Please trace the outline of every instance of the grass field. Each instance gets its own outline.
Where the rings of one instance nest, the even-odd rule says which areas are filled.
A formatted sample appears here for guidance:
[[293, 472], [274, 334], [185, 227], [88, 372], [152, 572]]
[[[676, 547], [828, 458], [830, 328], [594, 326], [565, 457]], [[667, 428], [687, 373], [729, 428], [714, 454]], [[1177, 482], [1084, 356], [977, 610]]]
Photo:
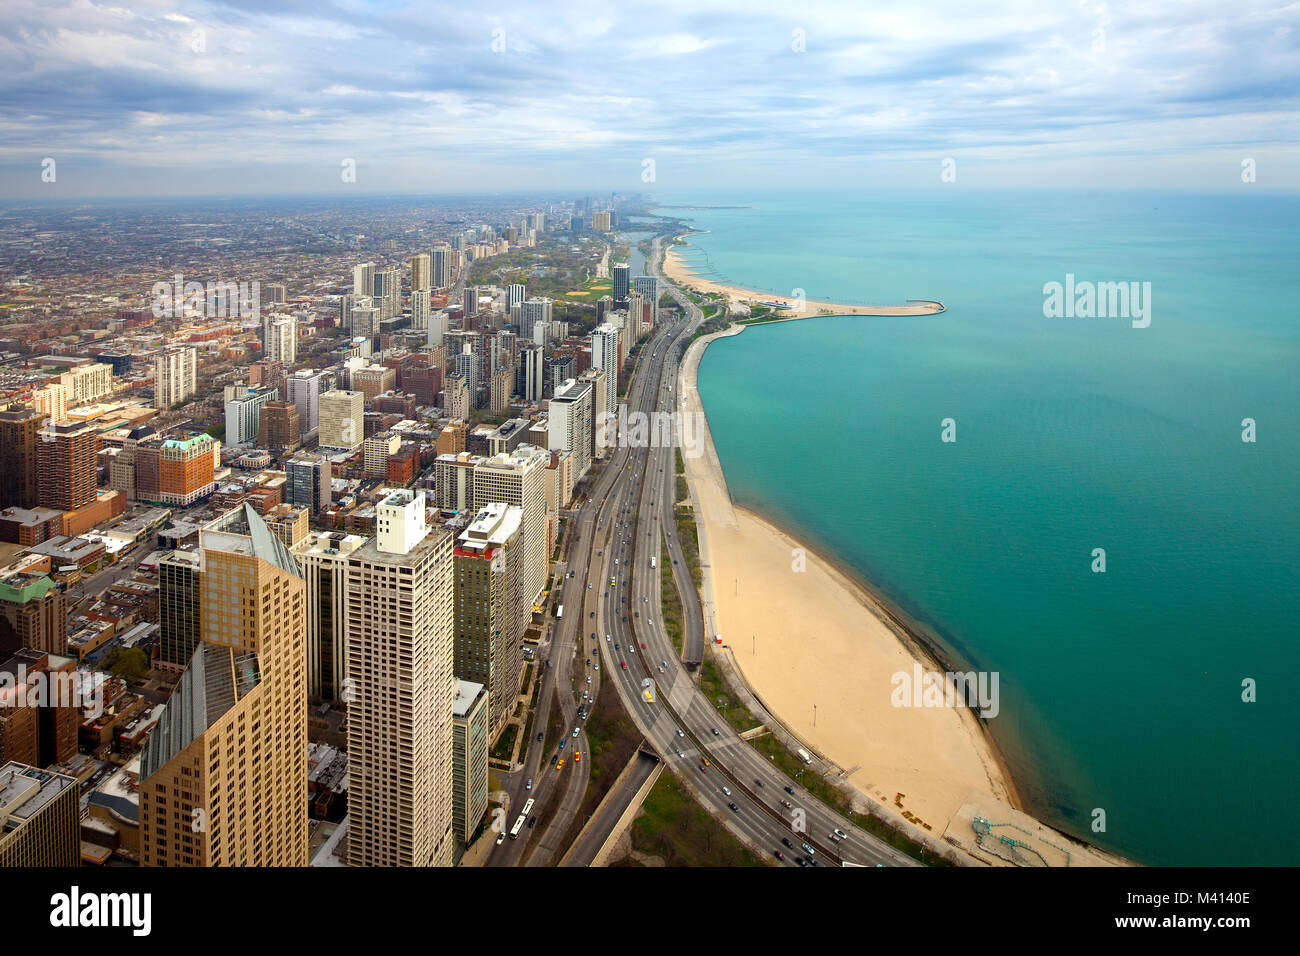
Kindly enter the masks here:
[[[767, 865], [743, 845], [697, 803], [670, 771], [665, 770], [647, 796], [640, 814], [631, 827], [633, 849], [637, 852], [658, 857], [669, 867], [702, 867], [760, 866]], [[639, 865], [631, 860], [624, 860], [621, 865]]]
[[608, 278], [591, 279], [580, 289], [571, 291], [564, 294], [561, 301], [569, 301], [593, 304], [604, 295], [612, 295], [612, 280]]

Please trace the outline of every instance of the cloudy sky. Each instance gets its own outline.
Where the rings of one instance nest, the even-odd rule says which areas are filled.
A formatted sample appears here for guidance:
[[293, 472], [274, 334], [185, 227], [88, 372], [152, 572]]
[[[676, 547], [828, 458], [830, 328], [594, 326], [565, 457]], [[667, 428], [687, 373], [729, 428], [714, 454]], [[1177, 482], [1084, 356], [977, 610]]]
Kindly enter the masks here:
[[[538, 189], [705, 190], [728, 186], [922, 186], [938, 181], [944, 160], [954, 159], [959, 183], [972, 186], [1156, 186], [1224, 190], [1240, 183], [1242, 161], [1253, 158], [1260, 189], [1300, 190], [1300, 3], [1243, 2], [867, 2], [668, 0], [653, 2], [414, 2], [233, 0], [229, 2], [0, 0], [0, 197], [24, 198], [362, 191], [386, 192]], [[45, 159], [54, 159], [55, 182], [41, 181]], [[355, 163], [356, 182], [344, 182], [344, 161]]]

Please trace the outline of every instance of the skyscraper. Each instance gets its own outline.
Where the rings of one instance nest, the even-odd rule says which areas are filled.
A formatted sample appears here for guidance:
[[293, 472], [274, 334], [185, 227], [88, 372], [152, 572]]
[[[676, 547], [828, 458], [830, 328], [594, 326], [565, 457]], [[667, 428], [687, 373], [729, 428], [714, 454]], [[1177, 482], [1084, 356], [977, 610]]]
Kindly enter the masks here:
[[613, 282], [612, 294], [615, 301], [615, 307], [620, 309], [624, 306], [629, 293], [629, 279], [630, 271], [627, 263], [618, 263], [613, 266], [611, 271]]
[[38, 499], [41, 506], [66, 511], [75, 510], [93, 502], [96, 496], [96, 459], [95, 438], [97, 430], [94, 423], [79, 423], [66, 421], [49, 423], [41, 430], [37, 453]]
[[156, 356], [154, 362], [154, 407], [160, 409], [169, 408], [195, 394], [197, 390], [197, 350], [191, 346], [168, 350]]
[[264, 345], [264, 356], [267, 360], [279, 362], [286, 366], [290, 366], [296, 363], [297, 323], [293, 317], [284, 316], [267, 320], [264, 325], [265, 338]]
[[513, 451], [482, 459], [474, 465], [473, 502], [501, 502], [522, 508], [521, 526], [527, 556], [524, 569], [524, 601], [529, 610], [544, 587], [549, 563], [546, 536], [546, 496], [545, 469], [550, 457], [545, 450], [524, 443]]
[[376, 537], [354, 550], [349, 558], [347, 583], [349, 808], [348, 861], [353, 866], [448, 866], [453, 860], [453, 707], [456, 695], [452, 650], [452, 537], [447, 533], [426, 528], [423, 495], [397, 490], [376, 505]]
[[548, 404], [548, 450], [566, 450], [572, 453], [573, 476], [575, 483], [583, 477], [590, 466], [593, 442], [593, 389], [590, 383], [570, 379], [562, 383]]
[[379, 310], [380, 321], [399, 315], [401, 311], [401, 269], [394, 266], [373, 272], [373, 303]]
[[485, 685], [489, 691], [490, 707], [489, 736], [495, 740], [513, 712], [522, 672], [521, 641], [526, 623], [524, 585], [526, 550], [521, 532], [523, 509], [497, 502], [484, 504], [457, 540], [454, 552], [455, 584], [455, 677]]
[[431, 260], [429, 254], [417, 254], [410, 260], [411, 276], [411, 287], [412, 294], [418, 291], [427, 291], [431, 289]]
[[37, 463], [37, 433], [42, 417], [34, 410], [13, 406], [0, 412], [0, 459], [5, 465], [0, 471], [0, 508], [16, 507], [29, 508], [37, 506], [38, 496]]
[[345, 682], [347, 674], [348, 559], [367, 540], [363, 537], [339, 532], [311, 532], [292, 547], [306, 586], [308, 635], [307, 676], [309, 696], [331, 701], [345, 701], [352, 695]]
[[260, 425], [261, 407], [278, 398], [278, 389], [239, 384], [226, 386], [224, 391], [226, 424], [225, 441], [228, 446], [252, 445], [256, 442]]
[[318, 404], [324, 381], [324, 373], [308, 369], [301, 369], [286, 378], [286, 398], [298, 407], [301, 432], [305, 435], [315, 430], [319, 424], [319, 411]]
[[426, 289], [421, 290], [413, 290], [411, 294], [412, 317], [411, 328], [417, 330], [427, 330], [429, 326], [429, 320], [431, 313], [431, 292]]
[[508, 284], [507, 291], [506, 311], [508, 315], [514, 307], [523, 303], [526, 295], [526, 288], [524, 284]]
[[431, 280], [434, 288], [443, 289], [452, 285], [452, 250], [446, 244], [439, 244], [434, 246], [431, 252]]
[[80, 841], [80, 786], [75, 778], [8, 760], [0, 768], [0, 869], [24, 867], [73, 868], [81, 866]]
[[354, 267], [353, 295], [360, 297], [368, 297], [373, 295], [373, 287], [374, 263], [365, 263]]
[[481, 684], [458, 679], [456, 696], [453, 706], [453, 786], [454, 790], [453, 811], [453, 828], [455, 836], [461, 843], [469, 843], [487, 809], [488, 759], [488, 690]]
[[142, 755], [139, 790], [140, 852], [142, 864], [157, 866], [305, 866], [307, 862], [307, 725], [305, 588], [293, 556], [247, 503], [201, 530], [201, 639]]
[[606, 377], [606, 387], [605, 406], [608, 413], [613, 414], [618, 402], [619, 359], [620, 349], [620, 330], [611, 323], [606, 323], [593, 330], [591, 337], [592, 345], [592, 367], [604, 372]]
[[542, 347], [531, 343], [520, 347], [520, 383], [519, 390], [522, 397], [527, 401], [537, 401], [541, 399], [544, 386], [544, 351]]
[[331, 390], [320, 395], [318, 403], [319, 411], [319, 426], [318, 445], [323, 449], [350, 451], [360, 445], [364, 439], [364, 395], [358, 391]]
[[183, 670], [188, 664], [200, 641], [200, 576], [201, 560], [198, 552], [177, 550], [167, 553], [159, 562], [159, 633], [158, 662], [160, 667], [174, 671]]
[[331, 467], [321, 456], [301, 452], [286, 463], [285, 499], [287, 503], [307, 509], [314, 515], [328, 506], [331, 500]]

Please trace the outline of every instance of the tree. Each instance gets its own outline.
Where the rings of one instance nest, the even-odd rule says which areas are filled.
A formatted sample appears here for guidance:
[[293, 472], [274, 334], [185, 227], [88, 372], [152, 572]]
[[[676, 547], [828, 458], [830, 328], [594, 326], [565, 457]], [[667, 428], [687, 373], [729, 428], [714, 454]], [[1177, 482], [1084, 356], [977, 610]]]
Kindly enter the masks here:
[[141, 648], [119, 648], [113, 655], [110, 666], [110, 673], [129, 682], [145, 679], [149, 670], [149, 658]]

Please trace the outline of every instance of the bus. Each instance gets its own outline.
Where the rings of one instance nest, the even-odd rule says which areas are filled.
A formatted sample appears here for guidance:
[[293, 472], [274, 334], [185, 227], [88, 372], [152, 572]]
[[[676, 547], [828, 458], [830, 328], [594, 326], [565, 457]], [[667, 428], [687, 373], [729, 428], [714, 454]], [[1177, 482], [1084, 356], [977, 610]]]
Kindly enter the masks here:
[[526, 819], [525, 815], [521, 814], [511, 829], [509, 835], [511, 840], [517, 839]]
[[522, 807], [522, 816], [527, 817], [533, 808], [535, 801], [533, 798], [529, 798]]
[[558, 605], [556, 613], [556, 619], [558, 620], [562, 618], [563, 611], [564, 607], [563, 605]]
[[650, 559], [650, 565], [651, 569], [656, 569], [656, 558], [652, 556]]

